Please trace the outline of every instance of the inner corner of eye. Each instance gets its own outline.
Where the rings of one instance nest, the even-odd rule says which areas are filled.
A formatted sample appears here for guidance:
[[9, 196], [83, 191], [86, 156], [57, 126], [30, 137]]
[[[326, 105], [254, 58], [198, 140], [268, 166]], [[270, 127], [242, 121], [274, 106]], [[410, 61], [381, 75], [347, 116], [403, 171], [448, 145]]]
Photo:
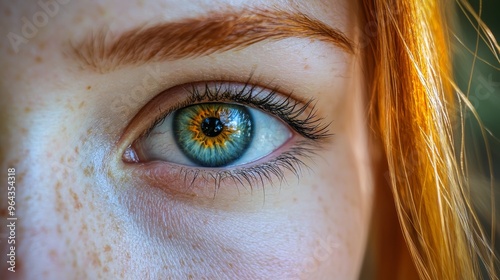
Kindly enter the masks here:
[[130, 150], [125, 151], [124, 157], [134, 162], [162, 161], [187, 166], [212, 168], [233, 167], [251, 163], [264, 158], [268, 156], [281, 147], [293, 136], [291, 129], [283, 121], [269, 113], [245, 105], [217, 102], [190, 105], [179, 109], [170, 114], [160, 123], [152, 129], [150, 133], [137, 141]]
[[140, 159], [136, 152], [132, 146], [128, 146], [124, 152], [122, 156], [122, 160], [127, 163], [136, 163], [140, 162]]

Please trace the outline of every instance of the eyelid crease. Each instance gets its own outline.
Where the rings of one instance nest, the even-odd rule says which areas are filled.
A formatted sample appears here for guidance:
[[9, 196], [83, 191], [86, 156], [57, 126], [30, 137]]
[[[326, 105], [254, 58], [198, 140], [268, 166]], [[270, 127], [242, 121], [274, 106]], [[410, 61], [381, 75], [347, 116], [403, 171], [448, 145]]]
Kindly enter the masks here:
[[71, 45], [71, 54], [87, 68], [101, 73], [105, 73], [127, 65], [136, 65], [148, 62], [158, 62], [206, 55], [236, 49], [241, 49], [267, 39], [278, 40], [291, 37], [315, 39], [326, 42], [332, 43], [348, 53], [354, 53], [354, 46], [350, 39], [339, 30], [328, 25], [301, 12], [289, 12], [276, 9], [252, 9], [248, 8], [240, 11], [213, 12], [203, 17], [186, 19], [178, 22], [163, 23], [151, 26], [144, 26], [135, 28], [113, 38], [105, 30], [88, 36], [80, 43]]

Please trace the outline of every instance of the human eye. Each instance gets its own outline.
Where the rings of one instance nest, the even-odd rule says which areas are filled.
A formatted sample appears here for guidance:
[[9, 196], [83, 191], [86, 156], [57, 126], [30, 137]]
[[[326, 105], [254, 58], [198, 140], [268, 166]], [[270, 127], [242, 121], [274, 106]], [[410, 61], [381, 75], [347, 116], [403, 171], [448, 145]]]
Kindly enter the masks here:
[[302, 101], [295, 99], [293, 95], [281, 93], [278, 88], [271, 89], [248, 83], [222, 82], [202, 82], [174, 87], [162, 93], [148, 103], [136, 117], [143, 118], [151, 112], [156, 112], [145, 128], [124, 152], [123, 159], [126, 163], [137, 164], [155, 171], [147, 173], [158, 183], [167, 182], [180, 182], [180, 189], [195, 186], [208, 188], [212, 184], [217, 188], [228, 182], [252, 186], [272, 183], [274, 179], [283, 180], [289, 171], [299, 177], [300, 170], [308, 165], [303, 160], [311, 157], [322, 142], [329, 138], [328, 125], [323, 123], [323, 119], [317, 116], [313, 100]]

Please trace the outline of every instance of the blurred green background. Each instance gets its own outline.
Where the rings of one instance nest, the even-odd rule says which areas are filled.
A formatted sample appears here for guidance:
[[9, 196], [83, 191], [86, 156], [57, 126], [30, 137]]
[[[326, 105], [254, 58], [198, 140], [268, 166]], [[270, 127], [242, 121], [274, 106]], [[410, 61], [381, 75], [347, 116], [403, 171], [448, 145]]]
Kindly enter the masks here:
[[[500, 166], [498, 161], [500, 157], [500, 71], [498, 70], [500, 64], [482, 38], [479, 38], [478, 51], [478, 55], [475, 61], [474, 68], [472, 68], [474, 55], [464, 49], [464, 45], [473, 52], [476, 48], [477, 31], [473, 25], [477, 24], [471, 16], [473, 23], [469, 22], [462, 12], [458, 9], [460, 17], [460, 28], [463, 34], [456, 34], [463, 43], [463, 46], [456, 39], [455, 44], [456, 53], [455, 62], [455, 74], [460, 88], [467, 93], [469, 78], [473, 69], [472, 81], [469, 93], [469, 99], [477, 111], [484, 125], [498, 139], [488, 138], [490, 142], [491, 154], [496, 161], [495, 175], [500, 177]], [[500, 36], [500, 1], [496, 0], [483, 0], [482, 16], [483, 20], [495, 35]], [[473, 121], [473, 117], [468, 113], [469, 123], [468, 129], [472, 132], [469, 136], [480, 134], [479, 126]], [[471, 3], [477, 12], [479, 9], [478, 0], [473, 0]], [[467, 140], [483, 140], [476, 137], [471, 137]], [[482, 58], [492, 65], [491, 66], [481, 60]], [[483, 149], [480, 153], [485, 153]]]
[[[471, 192], [474, 198], [474, 204], [489, 235], [492, 226], [496, 228], [496, 250], [500, 253], [500, 224], [496, 221], [500, 220], [500, 74], [500, 63], [494, 53], [499, 50], [492, 51], [485, 41], [484, 32], [479, 33], [484, 36], [479, 38], [476, 60], [474, 53], [476, 49], [477, 35], [477, 22], [471, 14], [462, 10], [457, 3], [457, 11], [459, 18], [459, 30], [454, 41], [455, 60], [454, 68], [457, 83], [462, 92], [469, 93], [469, 99], [476, 110], [486, 131], [486, 137], [482, 136], [481, 126], [469, 110], [466, 114], [465, 138], [471, 187]], [[481, 11], [481, 18], [496, 37], [496, 43], [500, 34], [500, 0], [470, 0], [470, 3], [476, 12]], [[496, 199], [496, 208], [491, 204]], [[491, 215], [494, 208], [496, 217]], [[472, 79], [470, 85], [468, 84], [472, 74]], [[490, 177], [494, 177], [493, 182]]]

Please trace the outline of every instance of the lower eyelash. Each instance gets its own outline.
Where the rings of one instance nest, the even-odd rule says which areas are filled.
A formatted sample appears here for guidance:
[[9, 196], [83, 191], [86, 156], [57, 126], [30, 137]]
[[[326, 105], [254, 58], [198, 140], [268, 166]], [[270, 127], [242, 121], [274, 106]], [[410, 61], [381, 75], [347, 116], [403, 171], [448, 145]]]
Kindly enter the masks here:
[[286, 171], [293, 173], [299, 180], [304, 168], [310, 170], [310, 166], [304, 162], [311, 159], [319, 148], [319, 145], [308, 140], [298, 141], [293, 147], [292, 147], [275, 158], [267, 162], [248, 167], [236, 168], [229, 170], [222, 170], [218, 171], [189, 167], [182, 167], [179, 171], [179, 176], [183, 178], [184, 185], [187, 190], [191, 189], [195, 186], [213, 184], [214, 190], [214, 196], [223, 183], [230, 182], [243, 187], [248, 187], [252, 189], [257, 187], [262, 188], [268, 184], [273, 185], [276, 178], [280, 183], [286, 182]]

